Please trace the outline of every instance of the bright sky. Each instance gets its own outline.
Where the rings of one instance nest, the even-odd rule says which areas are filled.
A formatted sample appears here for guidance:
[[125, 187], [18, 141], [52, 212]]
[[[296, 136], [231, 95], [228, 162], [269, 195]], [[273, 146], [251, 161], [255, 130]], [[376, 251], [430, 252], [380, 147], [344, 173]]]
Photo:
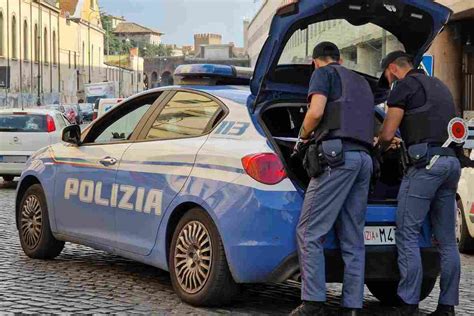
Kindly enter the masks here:
[[99, 0], [99, 6], [105, 11], [110, 14], [123, 16], [129, 21], [135, 22], [158, 30], [164, 33], [163, 42], [167, 44], [189, 45], [193, 45], [193, 34], [198, 33], [217, 33], [223, 35], [223, 43], [234, 42], [239, 46], [243, 46], [243, 18], [252, 18], [258, 5], [259, 0]]

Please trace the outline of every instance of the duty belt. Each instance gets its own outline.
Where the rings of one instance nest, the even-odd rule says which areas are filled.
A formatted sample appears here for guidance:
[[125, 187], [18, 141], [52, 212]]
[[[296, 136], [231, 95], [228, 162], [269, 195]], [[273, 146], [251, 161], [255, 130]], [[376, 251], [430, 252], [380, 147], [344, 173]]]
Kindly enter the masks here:
[[351, 151], [362, 151], [368, 153], [366, 154], [370, 154], [370, 150], [365, 146], [361, 144], [352, 141], [344, 140], [343, 141], [344, 152]]
[[445, 147], [431, 147], [429, 148], [430, 156], [437, 156], [435, 155], [444, 156], [457, 157], [455, 150], [453, 148]]

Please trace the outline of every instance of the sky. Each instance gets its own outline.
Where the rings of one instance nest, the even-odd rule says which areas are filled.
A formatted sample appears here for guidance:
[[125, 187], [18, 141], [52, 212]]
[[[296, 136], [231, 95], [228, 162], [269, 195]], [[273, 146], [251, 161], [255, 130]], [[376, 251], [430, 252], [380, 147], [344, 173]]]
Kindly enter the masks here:
[[135, 22], [156, 29], [165, 34], [162, 39], [164, 44], [193, 45], [193, 33], [217, 33], [223, 36], [223, 43], [233, 42], [238, 46], [243, 46], [243, 18], [251, 19], [256, 11], [259, 0], [99, 0], [99, 5], [103, 11], [113, 15], [124, 16], [128, 21]]

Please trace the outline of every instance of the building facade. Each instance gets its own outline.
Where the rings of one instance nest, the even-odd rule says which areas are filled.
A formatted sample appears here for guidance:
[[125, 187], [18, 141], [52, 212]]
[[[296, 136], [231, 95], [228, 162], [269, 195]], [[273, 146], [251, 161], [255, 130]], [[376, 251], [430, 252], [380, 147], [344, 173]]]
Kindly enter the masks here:
[[124, 40], [128, 39], [135, 43], [139, 43], [141, 45], [149, 44], [150, 45], [157, 45], [161, 44], [161, 38], [164, 34], [160, 32], [138, 24], [133, 22], [122, 22], [117, 25], [113, 31], [113, 32], [120, 40]]
[[105, 66], [104, 47], [104, 32], [101, 23], [98, 0], [0, 0], [0, 107], [27, 107], [41, 104], [64, 103], [74, 103], [85, 99], [84, 84], [116, 80], [120, 80], [120, 85], [124, 87], [121, 95], [126, 97], [143, 90], [143, 59], [132, 53], [126, 57], [128, 67]]
[[[378, 65], [383, 55], [391, 51], [403, 48], [398, 42], [394, 36], [373, 25], [368, 25], [361, 27], [355, 27], [342, 20], [332, 20], [311, 25], [305, 30], [299, 30], [291, 37], [284, 51], [280, 62], [293, 63], [309, 63], [314, 45], [323, 40], [334, 40], [340, 47], [345, 64], [352, 69], [362, 71], [374, 75], [381, 75]], [[474, 67], [472, 39], [474, 38], [474, 1], [456, 0], [437, 0], [441, 3], [451, 8], [454, 14], [447, 28], [441, 33], [427, 53], [434, 56], [434, 75], [444, 81], [449, 87], [452, 92], [459, 111], [463, 111], [466, 117], [474, 117], [474, 92], [473, 75]], [[274, 14], [279, 7], [289, 0], [263, 0], [260, 8], [252, 20], [247, 24], [247, 30], [245, 31], [246, 45], [252, 67], [256, 63], [261, 49], [267, 37]]]

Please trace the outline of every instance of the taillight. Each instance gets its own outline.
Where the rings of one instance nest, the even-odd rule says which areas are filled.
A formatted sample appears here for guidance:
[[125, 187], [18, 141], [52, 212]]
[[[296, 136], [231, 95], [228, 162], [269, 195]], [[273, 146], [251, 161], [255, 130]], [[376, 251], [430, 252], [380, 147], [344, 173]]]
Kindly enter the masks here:
[[46, 123], [47, 131], [48, 133], [53, 132], [57, 129], [56, 128], [53, 118], [49, 115], [47, 115], [46, 118]]
[[93, 112], [92, 120], [96, 120], [97, 119], [98, 113], [97, 112]]
[[259, 182], [266, 184], [276, 184], [280, 182], [287, 177], [284, 167], [281, 161], [277, 155], [273, 153], [260, 153], [246, 156], [242, 158], [242, 164], [244, 168], [248, 175]]

